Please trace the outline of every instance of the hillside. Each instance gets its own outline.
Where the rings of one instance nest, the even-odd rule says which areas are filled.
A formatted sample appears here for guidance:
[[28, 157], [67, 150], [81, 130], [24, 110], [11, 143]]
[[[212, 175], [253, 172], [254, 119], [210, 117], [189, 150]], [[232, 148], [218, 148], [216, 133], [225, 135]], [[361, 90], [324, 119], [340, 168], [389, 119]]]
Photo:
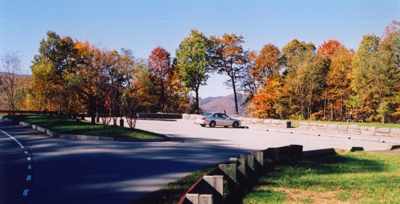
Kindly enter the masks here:
[[[233, 114], [235, 109], [233, 93], [232, 95], [213, 97], [209, 97], [202, 99], [200, 99], [200, 108], [205, 112], [224, 112], [224, 110], [229, 114]], [[246, 98], [244, 94], [239, 94], [238, 96], [239, 110], [239, 114], [243, 116], [246, 107], [240, 104], [243, 104]]]

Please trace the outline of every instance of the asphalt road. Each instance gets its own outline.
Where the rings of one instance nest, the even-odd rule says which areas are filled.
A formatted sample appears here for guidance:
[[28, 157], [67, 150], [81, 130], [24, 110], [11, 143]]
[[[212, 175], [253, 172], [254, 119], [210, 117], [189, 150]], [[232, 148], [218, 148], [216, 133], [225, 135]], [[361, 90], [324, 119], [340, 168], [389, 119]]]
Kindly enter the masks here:
[[[11, 204], [25, 203], [50, 204], [86, 204], [90, 203], [103, 204], [119, 204], [132, 203], [146, 193], [159, 189], [164, 185], [200, 168], [214, 164], [227, 158], [248, 151], [241, 149], [235, 149], [206, 144], [195, 140], [183, 142], [134, 142], [74, 141], [51, 138], [37, 133], [28, 128], [18, 126], [2, 121], [0, 125], [0, 129], [5, 131], [30, 151], [32, 169], [30, 170], [31, 180], [29, 185], [26, 180], [27, 172], [27, 157], [17, 143], [7, 135], [0, 132], [1, 161], [0, 166], [0, 204]], [[27, 196], [22, 195], [25, 189], [29, 189]]]
[[[40, 134], [28, 128], [21, 127], [9, 122], [0, 121], [0, 133], [0, 203], [10, 203], [67, 204], [94, 203], [98, 204], [107, 203], [124, 204], [132, 203], [146, 193], [159, 189], [164, 185], [190, 172], [252, 150], [266, 149], [267, 147], [280, 146], [291, 144], [301, 144], [306, 149], [315, 149], [331, 147], [347, 149], [353, 146], [362, 146], [369, 150], [385, 150], [393, 143], [384, 143], [353, 138], [349, 140], [345, 137], [331, 137], [334, 133], [326, 133], [319, 137], [313, 136], [308, 133], [293, 133], [287, 130], [271, 128], [267, 133], [265, 126], [254, 126], [249, 129], [215, 128], [203, 128], [190, 121], [183, 120], [173, 121], [150, 121], [142, 120], [137, 122], [137, 128], [153, 131], [165, 134], [176, 139], [171, 142], [124, 142], [96, 141], [75, 141], [51, 138]], [[32, 169], [27, 169], [30, 164]], [[26, 178], [31, 175], [30, 179]]]

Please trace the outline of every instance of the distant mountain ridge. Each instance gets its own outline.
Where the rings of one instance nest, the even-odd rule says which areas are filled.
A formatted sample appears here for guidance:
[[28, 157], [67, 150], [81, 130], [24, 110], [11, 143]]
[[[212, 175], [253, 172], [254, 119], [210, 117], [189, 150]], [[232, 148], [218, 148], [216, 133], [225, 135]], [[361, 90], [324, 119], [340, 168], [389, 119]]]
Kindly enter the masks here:
[[[33, 75], [29, 74], [24, 74], [16, 73], [15, 75], [18, 77], [30, 77]], [[5, 72], [1, 72], [0, 70], [0, 75], [6, 75], [10, 73]]]
[[[229, 95], [225, 96], [210, 97], [202, 98], [200, 100], [200, 107], [203, 112], [222, 112], [226, 111], [229, 114], [234, 114], [235, 112], [235, 106], [233, 93]], [[245, 113], [245, 109], [246, 109], [245, 105], [241, 105], [245, 102], [246, 96], [247, 95], [242, 94], [238, 94], [239, 115], [243, 115]]]

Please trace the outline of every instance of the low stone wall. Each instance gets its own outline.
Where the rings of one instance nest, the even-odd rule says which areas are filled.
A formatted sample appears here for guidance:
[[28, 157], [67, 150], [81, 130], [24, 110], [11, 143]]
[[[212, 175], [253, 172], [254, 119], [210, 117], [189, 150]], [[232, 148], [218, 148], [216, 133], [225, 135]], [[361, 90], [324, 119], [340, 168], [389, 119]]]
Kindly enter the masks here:
[[[297, 129], [305, 131], [319, 131], [323, 132], [327, 130], [342, 134], [351, 135], [376, 136], [379, 137], [400, 137], [400, 128], [384, 128], [368, 127], [351, 124], [339, 124], [321, 123], [315, 122], [301, 121], [296, 123], [297, 125]], [[255, 125], [253, 124], [265, 125], [271, 127], [282, 128], [286, 128], [288, 120], [270, 119], [263, 119], [247, 117], [233, 117], [242, 121], [242, 125]], [[200, 119], [202, 116], [198, 114], [182, 114], [182, 119], [189, 120], [193, 120]]]
[[372, 136], [381, 137], [400, 137], [400, 128], [386, 128], [368, 127], [356, 125], [348, 124], [350, 125], [342, 124], [327, 124], [312, 122], [305, 122], [301, 121], [303, 122], [299, 122], [299, 129], [308, 130], [328, 130], [337, 132], [345, 134], [354, 135]]
[[303, 147], [299, 145], [291, 145], [287, 146], [275, 148], [270, 148], [261, 151], [257, 151], [247, 155], [241, 155], [238, 157], [232, 158], [227, 162], [219, 164], [215, 169], [200, 178], [180, 197], [179, 204], [212, 204], [231, 203], [240, 199], [257, 183], [258, 178], [264, 174], [265, 172], [273, 169], [274, 165], [281, 163], [293, 163], [299, 161], [305, 157], [314, 157], [330, 155], [334, 155], [337, 153], [332, 149], [328, 149], [309, 151], [303, 152]]
[[182, 114], [182, 119], [187, 120], [192, 120], [201, 119], [203, 116], [199, 114]]

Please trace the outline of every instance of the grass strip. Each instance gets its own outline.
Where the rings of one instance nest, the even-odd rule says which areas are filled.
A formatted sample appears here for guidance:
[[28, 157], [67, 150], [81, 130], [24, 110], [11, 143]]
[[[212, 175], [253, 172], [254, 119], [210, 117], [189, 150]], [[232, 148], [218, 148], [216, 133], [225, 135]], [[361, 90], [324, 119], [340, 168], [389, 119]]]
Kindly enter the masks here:
[[73, 119], [68, 118], [59, 116], [55, 117], [52, 117], [48, 115], [19, 115], [15, 116], [6, 116], [6, 118], [12, 119], [20, 121], [24, 121], [29, 123], [38, 125], [51, 130], [57, 133], [62, 134], [73, 134], [95, 136], [112, 137], [118, 139], [139, 140], [137, 141], [165, 140], [166, 138], [159, 134], [146, 131], [138, 129], [132, 129], [121, 127], [111, 126], [107, 126], [99, 124], [94, 125], [87, 122], [78, 121]]

